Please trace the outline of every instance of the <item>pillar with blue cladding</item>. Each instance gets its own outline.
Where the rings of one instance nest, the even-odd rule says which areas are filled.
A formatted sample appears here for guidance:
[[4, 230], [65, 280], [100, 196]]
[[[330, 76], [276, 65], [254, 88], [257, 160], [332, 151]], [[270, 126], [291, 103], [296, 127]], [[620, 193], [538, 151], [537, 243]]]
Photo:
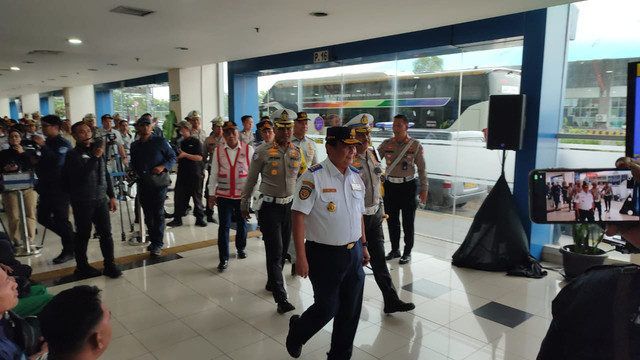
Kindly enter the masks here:
[[[99, 120], [103, 114], [112, 114], [113, 110], [113, 96], [111, 90], [107, 90], [103, 91], [95, 91], [96, 116]], [[102, 127], [101, 121], [97, 121], [97, 126]]]
[[259, 102], [258, 95], [258, 73], [250, 73], [234, 74], [229, 78], [233, 81], [229, 81], [229, 93], [234, 95], [229, 100], [229, 119], [234, 121], [238, 124], [240, 124], [242, 115], [250, 115], [254, 118], [254, 122], [258, 121], [260, 115], [258, 111], [258, 106]]
[[552, 225], [533, 224], [529, 219], [528, 188], [528, 175], [531, 170], [537, 168], [550, 168], [556, 165], [558, 141], [556, 135], [562, 122], [562, 100], [564, 96], [564, 90], [567, 48], [571, 5], [562, 5], [543, 10], [527, 13], [525, 33], [524, 32], [521, 92], [527, 95], [526, 114], [526, 128], [524, 134], [523, 149], [517, 152], [514, 179], [514, 194], [521, 219], [530, 240], [530, 253], [539, 259], [543, 248], [551, 238]]
[[19, 114], [16, 102], [12, 99], [11, 101], [10, 99], [10, 115], [12, 119], [19, 119]]
[[49, 106], [49, 98], [47, 97], [41, 97], [40, 100], [40, 112], [43, 116], [46, 115], [50, 114], [52, 112]]

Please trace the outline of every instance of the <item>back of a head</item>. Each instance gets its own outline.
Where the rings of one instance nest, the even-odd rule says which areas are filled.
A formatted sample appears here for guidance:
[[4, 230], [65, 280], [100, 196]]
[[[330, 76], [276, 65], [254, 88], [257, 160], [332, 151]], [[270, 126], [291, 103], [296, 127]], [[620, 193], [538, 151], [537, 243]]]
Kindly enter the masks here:
[[72, 355], [78, 353], [84, 346], [93, 329], [97, 327], [104, 315], [99, 296], [100, 290], [94, 286], [82, 285], [63, 291], [54, 297], [44, 308], [39, 315], [39, 320], [42, 334], [48, 344], [50, 356]]

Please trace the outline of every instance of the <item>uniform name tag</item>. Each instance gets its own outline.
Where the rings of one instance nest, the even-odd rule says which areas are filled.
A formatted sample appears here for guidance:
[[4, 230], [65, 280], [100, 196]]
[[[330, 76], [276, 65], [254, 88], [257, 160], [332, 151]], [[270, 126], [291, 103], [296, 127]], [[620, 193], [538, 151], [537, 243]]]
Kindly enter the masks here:
[[355, 183], [353, 183], [351, 184], [352, 190], [356, 190], [358, 191], [362, 190], [362, 188], [361, 184]]
[[324, 194], [325, 193], [333, 193], [337, 192], [337, 189], [333, 188], [326, 188], [322, 190]]

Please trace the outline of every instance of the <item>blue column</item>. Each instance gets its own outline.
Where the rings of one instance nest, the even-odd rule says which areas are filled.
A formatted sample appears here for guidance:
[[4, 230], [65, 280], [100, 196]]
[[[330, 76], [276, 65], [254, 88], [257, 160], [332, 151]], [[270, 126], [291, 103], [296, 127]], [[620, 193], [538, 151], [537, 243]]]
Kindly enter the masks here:
[[254, 118], [254, 122], [258, 122], [259, 118], [258, 87], [257, 83], [258, 75], [257, 73], [232, 74], [229, 70], [229, 93], [232, 95], [229, 99], [229, 119], [234, 121], [240, 126], [240, 120], [243, 115], [250, 115]]
[[96, 112], [96, 116], [98, 119], [97, 126], [101, 127], [102, 125], [100, 119], [102, 115], [107, 114], [112, 114], [113, 110], [113, 98], [112, 93], [109, 89], [104, 91], [96, 91], [95, 94]]
[[49, 98], [47, 97], [41, 97], [40, 100], [40, 112], [43, 116], [48, 115], [52, 112], [51, 111], [49, 107]]
[[17, 105], [15, 102], [15, 100], [10, 100], [10, 115], [12, 119], [18, 120], [19, 118], [19, 114], [18, 110]]
[[530, 239], [530, 253], [539, 259], [542, 249], [549, 241], [552, 229], [550, 225], [533, 224], [529, 219], [528, 192], [528, 173], [535, 168], [547, 168], [556, 166], [557, 150], [557, 141], [556, 137], [562, 117], [562, 102], [564, 95], [564, 85], [567, 43], [566, 39], [569, 4], [526, 13], [522, 69], [521, 92], [527, 95], [526, 114], [526, 123], [523, 150], [517, 152], [514, 179], [514, 194], [523, 225]]

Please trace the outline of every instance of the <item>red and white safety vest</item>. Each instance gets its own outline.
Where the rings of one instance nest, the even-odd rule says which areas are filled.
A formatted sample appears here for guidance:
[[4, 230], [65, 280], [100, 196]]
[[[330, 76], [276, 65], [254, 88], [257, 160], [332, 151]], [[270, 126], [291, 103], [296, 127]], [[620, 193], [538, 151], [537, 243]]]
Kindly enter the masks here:
[[229, 156], [227, 146], [222, 146], [217, 148], [218, 175], [216, 191], [216, 196], [233, 199], [240, 199], [242, 191], [248, 175], [250, 163], [249, 154], [249, 145], [238, 142], [238, 150], [235, 161], [233, 165]]

